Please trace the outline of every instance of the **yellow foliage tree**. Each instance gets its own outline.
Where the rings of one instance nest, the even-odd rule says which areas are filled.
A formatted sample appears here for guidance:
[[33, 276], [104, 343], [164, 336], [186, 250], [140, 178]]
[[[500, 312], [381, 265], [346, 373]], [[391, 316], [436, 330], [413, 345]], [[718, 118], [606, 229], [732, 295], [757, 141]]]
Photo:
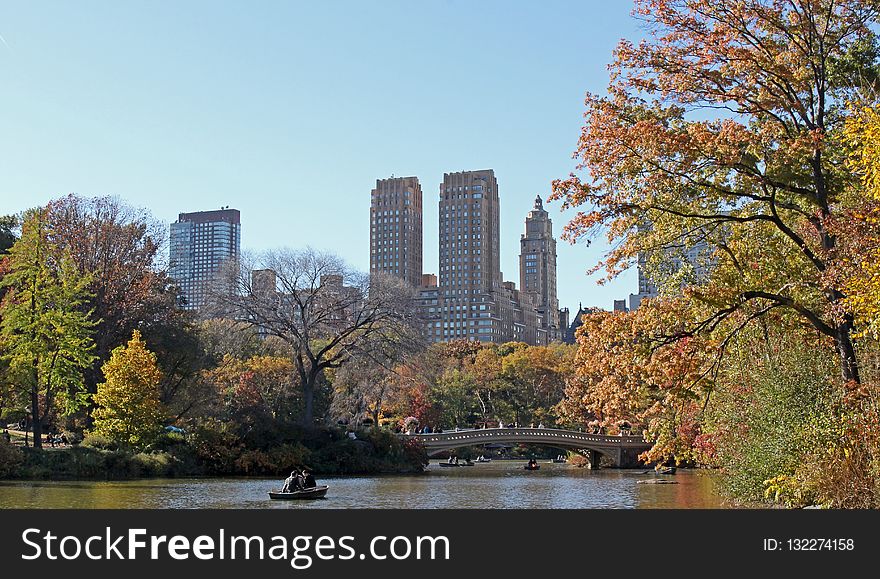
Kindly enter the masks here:
[[858, 192], [860, 197], [855, 215], [859, 232], [853, 238], [858, 241], [848, 251], [849, 274], [844, 281], [844, 288], [847, 295], [845, 302], [854, 315], [861, 331], [876, 337], [880, 336], [880, 204], [880, 136], [880, 106], [864, 107], [848, 119], [845, 128], [845, 137], [852, 151], [847, 163], [848, 167], [862, 180]]
[[154, 354], [148, 350], [139, 331], [135, 330], [130, 341], [125, 345], [114, 348], [110, 360], [101, 367], [107, 382], [98, 385], [97, 393], [92, 397], [98, 406], [94, 413], [94, 434], [105, 436], [114, 441], [138, 447], [142, 447], [152, 442], [159, 433], [164, 416], [158, 387], [161, 377]]

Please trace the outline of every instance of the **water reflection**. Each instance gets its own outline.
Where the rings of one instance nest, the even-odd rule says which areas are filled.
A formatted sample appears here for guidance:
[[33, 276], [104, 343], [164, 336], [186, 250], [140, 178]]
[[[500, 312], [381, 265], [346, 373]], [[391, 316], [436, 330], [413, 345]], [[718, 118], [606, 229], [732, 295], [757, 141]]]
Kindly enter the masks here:
[[[434, 462], [423, 475], [404, 476], [324, 477], [319, 482], [331, 485], [326, 499], [315, 501], [270, 501], [265, 492], [280, 485], [279, 479], [164, 479], [88, 482], [0, 481], [0, 508], [283, 508], [288, 509], [341, 508], [716, 508], [724, 506], [715, 492], [712, 476], [705, 473], [681, 470], [676, 475], [663, 477], [632, 470], [610, 470], [591, 471], [564, 464], [544, 463], [539, 471], [524, 471], [520, 461], [497, 461], [468, 467], [440, 468]], [[678, 484], [636, 484], [640, 481], [654, 478], [674, 479]]]

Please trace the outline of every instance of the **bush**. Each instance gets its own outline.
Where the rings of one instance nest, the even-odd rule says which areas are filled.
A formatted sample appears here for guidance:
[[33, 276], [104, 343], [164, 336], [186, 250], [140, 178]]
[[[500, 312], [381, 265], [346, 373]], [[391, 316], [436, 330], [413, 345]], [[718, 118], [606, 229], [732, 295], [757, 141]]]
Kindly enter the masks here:
[[155, 477], [166, 476], [170, 476], [173, 472], [176, 461], [172, 455], [164, 452], [155, 452], [145, 453], [141, 452], [133, 456], [131, 460], [133, 467], [133, 476]]
[[244, 449], [232, 427], [226, 423], [216, 420], [208, 420], [196, 426], [192, 431], [191, 444], [196, 458], [206, 474], [220, 475], [237, 473], [236, 463]]
[[17, 472], [24, 460], [22, 450], [3, 440], [0, 440], [0, 478], [11, 477]]
[[187, 440], [185, 435], [180, 433], [165, 431], [156, 437], [156, 438], [150, 446], [150, 449], [154, 451], [173, 451], [178, 449], [187, 445]]
[[302, 430], [297, 427], [278, 425], [270, 431], [268, 439], [255, 438], [246, 446], [236, 434], [236, 425], [215, 420], [208, 420], [189, 428], [191, 434], [166, 433], [159, 437], [148, 451], [139, 452], [96, 434], [88, 434], [81, 445], [46, 451], [0, 446], [0, 477], [71, 479], [119, 479], [195, 475], [226, 475], [271, 476], [286, 475], [293, 467], [307, 467], [318, 474], [351, 474], [421, 472], [428, 461], [424, 447], [417, 440], [403, 441], [392, 433], [379, 429], [359, 433], [360, 439], [351, 441], [342, 430], [334, 429], [318, 429]]
[[827, 428], [823, 424], [832, 414], [832, 395], [837, 387], [832, 359], [821, 345], [793, 344], [782, 342], [763, 355], [753, 346], [736, 351], [731, 358], [731, 370], [725, 388], [717, 390], [713, 404], [713, 440], [717, 445], [717, 459], [726, 476], [722, 480], [722, 486], [734, 499], [747, 502], [777, 501], [792, 506], [803, 506], [816, 500], [815, 490], [798, 483], [795, 474], [819, 450]]
[[87, 448], [93, 448], [99, 450], [115, 451], [120, 449], [120, 445], [116, 442], [103, 435], [91, 433], [87, 433], [84, 437], [80, 445]]

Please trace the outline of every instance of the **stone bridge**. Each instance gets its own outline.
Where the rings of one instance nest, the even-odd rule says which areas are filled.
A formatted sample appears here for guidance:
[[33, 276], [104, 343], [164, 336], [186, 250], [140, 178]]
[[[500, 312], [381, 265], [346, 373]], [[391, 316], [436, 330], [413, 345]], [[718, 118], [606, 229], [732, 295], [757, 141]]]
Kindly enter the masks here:
[[645, 442], [640, 434], [613, 436], [558, 429], [542, 428], [488, 428], [447, 431], [440, 433], [416, 434], [401, 434], [401, 438], [418, 440], [423, 443], [429, 456], [433, 456], [444, 451], [464, 447], [503, 443], [538, 445], [575, 450], [588, 458], [592, 469], [598, 467], [600, 455], [606, 456], [615, 467], [624, 468], [645, 466], [638, 459], [639, 454], [649, 449], [651, 445]]

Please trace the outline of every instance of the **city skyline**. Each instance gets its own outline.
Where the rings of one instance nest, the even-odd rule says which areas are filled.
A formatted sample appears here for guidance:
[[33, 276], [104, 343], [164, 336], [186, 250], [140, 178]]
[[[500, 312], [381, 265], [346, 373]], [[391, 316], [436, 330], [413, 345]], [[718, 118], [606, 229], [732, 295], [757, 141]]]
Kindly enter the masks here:
[[230, 259], [238, 261], [240, 254], [241, 228], [239, 210], [227, 208], [217, 210], [180, 213], [177, 221], [170, 225], [168, 274], [181, 291], [180, 297], [181, 307], [188, 310], [198, 310], [205, 306], [205, 300], [210, 294], [217, 281], [216, 276]]
[[[433, 206], [444, 172], [493, 167], [506, 196], [500, 213], [500, 236], [518, 235], [523, 214], [537, 194], [547, 198], [552, 179], [568, 175], [582, 120], [584, 91], [603, 92], [608, 80], [605, 64], [619, 38], [639, 36], [626, 3], [558, 2], [540, 6], [487, 2], [478, 5], [457, 1], [420, 6], [395, 1], [369, 7], [345, 2], [324, 5], [272, 2], [247, 7], [226, 3], [95, 3], [82, 6], [54, 3], [51, 10], [25, 4], [0, 6], [0, 32], [8, 43], [0, 47], [0, 64], [7, 79], [0, 103], [7, 112], [0, 133], [0, 213], [15, 213], [65, 195], [115, 196], [169, 224], [181, 213], [233, 206], [242, 212], [242, 251], [309, 245], [336, 253], [357, 269], [368, 272], [369, 231], [360, 225], [370, 206], [363, 192], [369, 183], [395, 175], [419, 175], [427, 208]], [[608, 248], [603, 238], [589, 246], [558, 243], [559, 303], [573, 308], [580, 302], [605, 307], [637, 290], [635, 268], [603, 287], [585, 273]], [[518, 251], [510, 246], [501, 249], [501, 268], [507, 279], [517, 280]], [[425, 239], [423, 272], [438, 272], [438, 241]], [[560, 231], [575, 212], [560, 212], [558, 202], [544, 205]], [[423, 226], [427, 232], [438, 228], [436, 212], [426, 210]], [[339, 241], [325, 234], [332, 230], [346, 232]]]

